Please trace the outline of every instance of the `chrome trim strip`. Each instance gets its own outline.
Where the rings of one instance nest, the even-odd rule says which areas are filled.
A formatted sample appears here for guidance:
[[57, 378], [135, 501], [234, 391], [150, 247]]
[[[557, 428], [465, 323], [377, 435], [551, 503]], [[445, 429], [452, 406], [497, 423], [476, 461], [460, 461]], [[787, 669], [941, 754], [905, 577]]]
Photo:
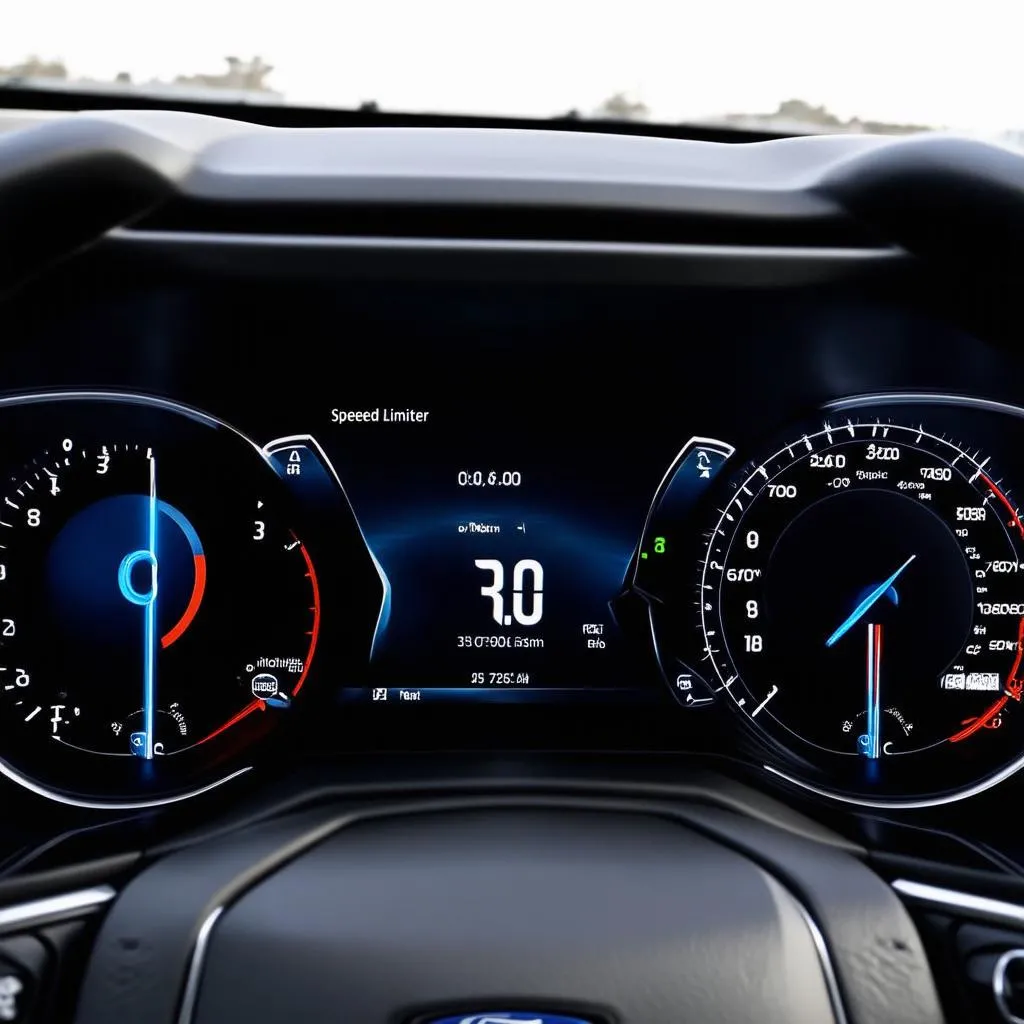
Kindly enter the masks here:
[[191, 1024], [198, 996], [207, 950], [215, 925], [225, 910], [225, 906], [217, 906], [206, 918], [199, 929], [190, 960], [188, 972], [177, 1019], [178, 1024]]
[[111, 886], [104, 885], [77, 891], [6, 907], [0, 908], [0, 932], [18, 928], [32, 928], [42, 924], [72, 916], [93, 912], [114, 899], [116, 892]]
[[210, 783], [205, 786], [168, 797], [123, 802], [79, 799], [42, 786], [17, 771], [4, 761], [0, 760], [0, 774], [37, 795], [65, 805], [93, 810], [136, 810], [169, 805], [201, 795], [217, 788], [250, 771], [252, 766], [247, 766]]
[[925, 798], [880, 800], [857, 796], [850, 796], [808, 783], [780, 769], [768, 764], [761, 765], [764, 770], [802, 789], [841, 803], [873, 809], [898, 810], [929, 808], [957, 802], [970, 798], [999, 784], [1019, 771], [1024, 767], [1024, 756], [994, 774], [970, 787], [942, 796]]
[[823, 411], [844, 411], [896, 404], [905, 405], [947, 405], [971, 407], [1024, 419], [1024, 407], [998, 401], [959, 394], [921, 391], [923, 392], [879, 392], [867, 393], [833, 401], [822, 406]]
[[114, 228], [105, 237], [114, 241], [150, 244], [227, 245], [244, 246], [287, 246], [314, 249], [371, 249], [413, 251], [497, 252], [586, 253], [734, 259], [738, 257], [750, 259], [826, 260], [854, 263], [904, 259], [908, 253], [897, 247], [860, 248], [856, 247], [760, 246], [675, 243], [607, 242], [560, 240], [449, 238], [370, 236], [353, 236], [208, 232]]
[[904, 879], [897, 879], [891, 883], [893, 889], [902, 896], [914, 902], [963, 912], [987, 920], [1019, 927], [1024, 926], [1024, 907], [1013, 903], [939, 887]]
[[792, 899], [808, 929], [817, 952], [834, 1018], [836, 1024], [849, 1024], [840, 992], [837, 976], [824, 935], [810, 914], [800, 901], [791, 893]]

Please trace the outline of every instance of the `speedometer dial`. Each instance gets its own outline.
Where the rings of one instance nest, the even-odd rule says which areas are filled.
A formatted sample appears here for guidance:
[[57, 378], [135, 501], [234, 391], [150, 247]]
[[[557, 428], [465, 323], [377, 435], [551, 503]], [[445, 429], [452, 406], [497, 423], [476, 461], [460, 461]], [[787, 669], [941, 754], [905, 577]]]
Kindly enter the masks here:
[[739, 477], [713, 528], [701, 570], [700, 620], [707, 657], [722, 688], [750, 720], [802, 760], [826, 766], [833, 786], [898, 792], [958, 786], [983, 763], [998, 766], [1015, 755], [1024, 731], [1020, 639], [1024, 618], [1019, 553], [1024, 530], [1008, 491], [985, 454], [938, 435], [922, 424], [849, 420], [796, 436]]

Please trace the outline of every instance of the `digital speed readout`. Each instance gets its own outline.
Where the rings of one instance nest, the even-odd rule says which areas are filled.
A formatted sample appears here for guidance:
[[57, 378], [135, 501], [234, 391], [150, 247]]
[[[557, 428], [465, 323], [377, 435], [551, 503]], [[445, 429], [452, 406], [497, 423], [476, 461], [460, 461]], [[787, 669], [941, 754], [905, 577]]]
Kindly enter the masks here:
[[626, 530], [616, 546], [590, 532], [580, 516], [560, 514], [536, 466], [525, 472], [514, 460], [467, 461], [438, 473], [439, 505], [429, 514], [422, 509], [379, 538], [367, 538], [390, 573], [395, 599], [388, 625], [379, 631], [370, 668], [372, 686], [349, 690], [349, 698], [407, 702], [462, 701], [557, 704], [578, 700], [629, 699], [619, 671], [627, 652], [609, 607], [609, 599], [622, 589], [622, 573], [635, 540]]
[[497, 559], [476, 559], [474, 563], [477, 568], [490, 575], [490, 581], [481, 587], [481, 595], [491, 601], [492, 617], [499, 626], [510, 626], [515, 623], [521, 626], [534, 626], [540, 623], [543, 613], [543, 591], [544, 571], [541, 563], [533, 559], [521, 559], [516, 561], [511, 571], [511, 592], [510, 611], [505, 612], [506, 602], [505, 590], [506, 572], [504, 563]]

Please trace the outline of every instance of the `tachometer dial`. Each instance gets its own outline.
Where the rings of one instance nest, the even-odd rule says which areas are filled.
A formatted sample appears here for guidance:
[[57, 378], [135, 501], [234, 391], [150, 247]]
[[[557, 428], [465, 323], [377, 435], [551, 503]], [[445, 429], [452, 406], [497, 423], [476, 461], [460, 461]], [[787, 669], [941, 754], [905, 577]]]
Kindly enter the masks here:
[[286, 488], [257, 448], [231, 429], [186, 410], [107, 396], [106, 401], [63, 400], [41, 421], [31, 405], [5, 413], [32, 425], [16, 432], [20, 442], [32, 437], [33, 451], [0, 488], [0, 746], [6, 769], [50, 789], [128, 797], [189, 787], [207, 779], [213, 763], [229, 764], [232, 755], [289, 711], [307, 683], [320, 638], [321, 595], [314, 559], [302, 538]]
[[192, 491], [187, 467], [161, 458], [159, 446], [117, 441], [79, 444], [69, 437], [40, 456], [9, 484], [0, 509], [4, 581], [9, 591], [2, 631], [0, 689], [24, 728], [87, 753], [148, 759], [170, 755], [208, 741], [243, 716], [265, 707], [268, 700], [287, 705], [303, 686], [320, 626], [315, 572], [303, 544], [256, 489], [233, 487], [230, 494]]
[[1016, 755], [1024, 727], [1020, 641], [1024, 620], [1019, 553], [1024, 531], [1013, 502], [984, 453], [968, 449], [918, 424], [848, 420], [797, 436], [736, 479], [711, 534], [700, 576], [700, 619], [706, 654], [720, 685], [750, 720], [801, 759], [827, 767], [831, 783], [842, 788], [868, 789], [884, 784], [887, 793], [956, 786], [978, 771], [979, 759], [997, 766]]

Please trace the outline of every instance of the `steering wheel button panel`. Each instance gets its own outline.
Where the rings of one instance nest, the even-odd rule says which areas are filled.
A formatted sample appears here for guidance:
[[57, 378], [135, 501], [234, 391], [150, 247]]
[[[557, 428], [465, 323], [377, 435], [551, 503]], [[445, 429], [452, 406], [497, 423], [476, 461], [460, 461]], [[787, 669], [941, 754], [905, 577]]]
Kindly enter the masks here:
[[0, 1024], [20, 1024], [33, 1020], [44, 985], [46, 975], [49, 965], [49, 956], [45, 946], [37, 939], [31, 936], [15, 936], [0, 940]]

